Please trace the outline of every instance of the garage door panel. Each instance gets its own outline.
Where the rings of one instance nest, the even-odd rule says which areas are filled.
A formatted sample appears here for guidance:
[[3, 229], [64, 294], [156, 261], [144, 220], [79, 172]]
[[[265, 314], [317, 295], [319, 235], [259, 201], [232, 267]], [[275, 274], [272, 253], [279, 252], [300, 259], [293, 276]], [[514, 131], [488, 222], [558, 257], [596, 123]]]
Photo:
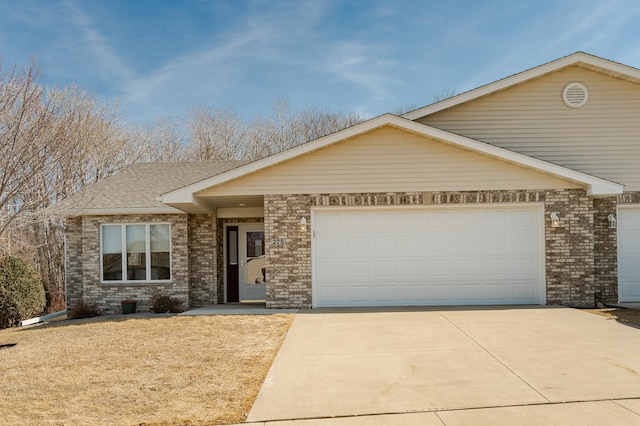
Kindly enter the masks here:
[[[542, 281], [542, 232], [540, 210], [536, 207], [523, 209], [499, 208], [475, 209], [428, 209], [416, 211], [322, 212], [314, 215], [314, 306], [439, 305], [468, 304], [539, 303], [543, 300]], [[322, 227], [334, 226], [338, 221], [343, 228], [340, 233]], [[337, 216], [340, 220], [324, 220], [323, 216]], [[322, 291], [324, 287], [332, 289], [328, 292]], [[338, 274], [337, 262], [342, 265]], [[360, 220], [360, 227], [354, 226]]]
[[471, 259], [457, 259], [455, 262], [455, 270], [451, 272], [455, 277], [475, 276], [479, 275], [482, 265], [480, 259], [476, 258]]
[[640, 207], [621, 207], [618, 212], [618, 225], [617, 229], [618, 239], [618, 264], [619, 298], [620, 302], [636, 302], [640, 301]]
[[345, 279], [368, 279], [371, 275], [369, 269], [370, 261], [352, 260], [351, 261], [343, 263], [343, 267], [344, 273], [343, 275]]
[[396, 288], [396, 286], [391, 284], [384, 284], [380, 285], [372, 286], [370, 288], [373, 298], [374, 302], [383, 303], [387, 304], [396, 302], [398, 299]]
[[367, 232], [370, 229], [369, 220], [370, 215], [366, 214], [355, 214], [351, 215], [343, 216], [343, 220], [341, 222], [341, 226], [340, 230], [343, 232], [353, 234], [359, 234]]
[[[400, 232], [411, 232], [422, 231], [424, 228], [424, 216], [420, 213], [408, 213], [410, 214], [405, 214], [400, 217], [397, 216], [393, 219], [397, 220], [397, 230]], [[381, 224], [380, 227], [387, 227], [387, 224]]]
[[396, 261], [380, 261], [374, 263], [373, 266], [375, 276], [385, 278], [389, 277], [394, 278], [398, 277], [398, 270]]
[[360, 285], [351, 285], [345, 288], [346, 297], [346, 301], [347, 305], [354, 304], [363, 304], [371, 302], [371, 297], [369, 289], [369, 284], [364, 284]]
[[428, 250], [430, 254], [436, 255], [440, 254], [449, 256], [455, 254], [457, 250], [456, 249], [455, 240], [451, 238], [449, 234], [443, 232], [433, 231], [427, 234], [429, 235], [424, 237], [425, 241], [425, 250]]
[[392, 235], [371, 235], [371, 240], [372, 248], [375, 253], [380, 253], [382, 254], [387, 253], [391, 254], [395, 253], [398, 249], [396, 236]]
[[398, 260], [398, 267], [399, 277], [403, 280], [414, 278], [420, 278], [424, 276], [426, 268], [425, 261], [422, 259], [418, 259], [414, 260]]
[[455, 265], [455, 260], [451, 258], [445, 259], [426, 259], [427, 265], [427, 269], [428, 277], [432, 277], [436, 278], [447, 277], [451, 276], [455, 272], [454, 263]]
[[526, 283], [522, 283], [514, 282], [512, 285], [513, 299], [516, 301], [522, 301], [526, 303], [536, 303], [531, 301], [537, 300], [538, 296], [537, 288], [535, 284], [530, 282]]
[[403, 303], [415, 302], [417, 300], [426, 300], [426, 289], [424, 284], [420, 283], [421, 284], [409, 285], [405, 285], [399, 288], [399, 300]]

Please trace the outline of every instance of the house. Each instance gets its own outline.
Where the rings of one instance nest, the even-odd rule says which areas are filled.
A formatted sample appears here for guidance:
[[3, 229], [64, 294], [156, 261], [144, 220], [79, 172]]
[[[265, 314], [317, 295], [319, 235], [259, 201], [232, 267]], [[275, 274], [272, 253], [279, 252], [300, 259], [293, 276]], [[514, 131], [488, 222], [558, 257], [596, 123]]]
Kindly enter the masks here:
[[68, 214], [66, 237], [68, 304], [83, 300], [97, 303], [105, 312], [117, 311], [122, 298], [136, 298], [144, 305], [154, 290], [160, 289], [185, 300], [189, 307], [263, 299], [269, 308], [302, 308], [347, 306], [529, 304], [589, 307], [598, 302], [640, 301], [640, 70], [579, 52], [397, 117], [387, 114], [258, 161], [246, 163], [140, 164], [95, 186], [83, 195], [92, 201], [81, 210]]

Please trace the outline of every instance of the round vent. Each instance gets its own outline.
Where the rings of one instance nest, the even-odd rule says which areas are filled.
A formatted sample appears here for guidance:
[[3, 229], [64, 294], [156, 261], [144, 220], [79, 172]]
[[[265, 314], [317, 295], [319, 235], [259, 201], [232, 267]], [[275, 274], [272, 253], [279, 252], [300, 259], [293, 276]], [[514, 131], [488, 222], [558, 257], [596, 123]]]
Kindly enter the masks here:
[[562, 99], [566, 105], [572, 108], [579, 108], [585, 105], [588, 99], [588, 92], [586, 87], [582, 84], [578, 82], [573, 82], [566, 85], [562, 93]]

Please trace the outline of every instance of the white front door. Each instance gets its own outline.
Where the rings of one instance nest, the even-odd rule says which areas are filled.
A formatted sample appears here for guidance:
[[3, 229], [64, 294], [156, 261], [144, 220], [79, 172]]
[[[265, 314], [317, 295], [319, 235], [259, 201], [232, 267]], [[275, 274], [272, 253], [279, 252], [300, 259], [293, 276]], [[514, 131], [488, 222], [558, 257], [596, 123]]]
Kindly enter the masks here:
[[619, 206], [618, 211], [618, 224], [617, 228], [618, 242], [618, 266], [619, 302], [635, 302], [640, 301], [640, 206]]
[[239, 254], [240, 266], [239, 271], [240, 297], [241, 301], [250, 300], [265, 300], [266, 296], [265, 273], [265, 258], [264, 225], [261, 223], [239, 224]]

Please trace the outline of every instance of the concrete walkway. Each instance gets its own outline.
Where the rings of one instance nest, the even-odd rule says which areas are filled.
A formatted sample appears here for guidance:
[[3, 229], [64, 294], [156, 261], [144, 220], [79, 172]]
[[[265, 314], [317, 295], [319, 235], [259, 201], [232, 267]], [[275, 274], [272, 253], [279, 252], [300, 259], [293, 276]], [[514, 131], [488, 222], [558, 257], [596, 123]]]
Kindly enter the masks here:
[[300, 311], [297, 316], [250, 412], [247, 421], [270, 424], [275, 420], [294, 420], [272, 424], [368, 425], [373, 424], [585, 424], [640, 424], [640, 330], [588, 313], [566, 308], [514, 308], [444, 309], [353, 309]]
[[266, 302], [245, 302], [247, 303], [224, 304], [212, 305], [205, 307], [189, 310], [178, 315], [185, 316], [210, 315], [271, 315], [281, 313], [297, 313], [299, 309], [266, 309]]

